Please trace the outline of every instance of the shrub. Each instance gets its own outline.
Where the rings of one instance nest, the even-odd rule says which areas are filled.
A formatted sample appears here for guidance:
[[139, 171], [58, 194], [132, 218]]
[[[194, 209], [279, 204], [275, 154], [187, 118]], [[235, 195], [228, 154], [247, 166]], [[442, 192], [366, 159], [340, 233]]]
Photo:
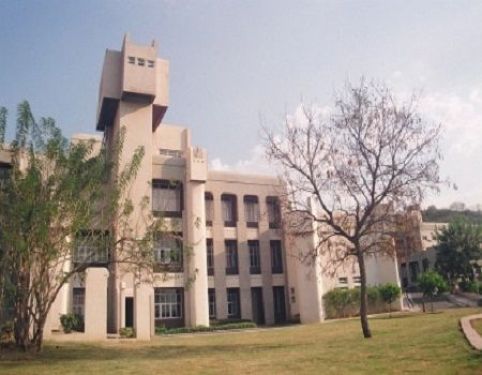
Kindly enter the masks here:
[[84, 324], [83, 319], [83, 317], [79, 315], [70, 313], [71, 314], [64, 314], [60, 316], [60, 321], [63, 328], [64, 333], [70, 333], [73, 331], [83, 331]]
[[240, 321], [242, 322], [236, 321], [233, 322], [225, 321], [229, 323], [223, 323], [217, 322], [208, 327], [206, 326], [199, 326], [192, 328], [186, 327], [172, 328], [168, 328], [161, 326], [156, 328], [156, 334], [174, 334], [187, 333], [206, 332], [210, 332], [222, 330], [242, 329], [253, 328], [257, 327], [255, 323], [247, 320]]
[[389, 312], [391, 315], [391, 304], [397, 300], [400, 297], [401, 291], [400, 287], [397, 285], [392, 283], [388, 283], [383, 285], [382, 285], [378, 288], [379, 292], [380, 295], [384, 302], [388, 304], [389, 306]]
[[329, 306], [327, 313], [327, 315], [335, 317], [344, 317], [348, 316], [353, 315], [353, 311], [351, 311], [350, 307], [353, 308], [356, 304], [356, 293], [355, 289], [345, 289], [337, 288], [325, 294], [324, 299], [327, 306]]
[[[360, 302], [360, 287], [349, 289], [334, 289], [328, 292], [323, 296], [325, 312], [325, 316], [328, 318], [340, 318], [344, 317], [355, 316], [359, 314]], [[391, 306], [387, 306], [384, 301], [381, 294], [381, 288], [384, 286], [371, 286], [367, 288], [368, 313], [372, 314], [390, 311]]]
[[125, 338], [133, 338], [137, 335], [135, 335], [135, 330], [131, 327], [124, 327], [120, 329], [119, 332], [120, 337]]
[[464, 292], [475, 293], [477, 294], [482, 292], [481, 284], [477, 281], [465, 281], [465, 280], [460, 283], [460, 287]]
[[[432, 312], [434, 312], [433, 299], [436, 296], [444, 292], [449, 288], [446, 282], [440, 274], [434, 271], [428, 271], [420, 275], [418, 279], [418, 285], [424, 297], [429, 297], [432, 299]], [[423, 300], [423, 310], [425, 313], [425, 298]]]

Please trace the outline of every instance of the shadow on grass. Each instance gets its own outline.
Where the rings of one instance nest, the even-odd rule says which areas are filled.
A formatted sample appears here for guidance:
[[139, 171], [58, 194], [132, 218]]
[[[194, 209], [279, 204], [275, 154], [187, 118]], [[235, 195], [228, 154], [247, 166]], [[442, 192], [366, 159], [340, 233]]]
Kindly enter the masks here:
[[419, 315], [423, 313], [414, 313], [410, 312], [412, 313], [395, 313], [392, 315], [391, 316], [387, 315], [376, 316], [370, 317], [370, 320], [396, 320], [414, 317], [415, 315]]
[[270, 351], [291, 348], [294, 350], [300, 346], [293, 344], [241, 344], [237, 343], [229, 345], [204, 345], [200, 346], [186, 345], [162, 345], [121, 347], [121, 345], [117, 345], [110, 347], [81, 344], [67, 344], [47, 345], [41, 353], [37, 354], [13, 352], [4, 354], [0, 359], [0, 367], [5, 368], [14, 368], [24, 366], [27, 364], [36, 365], [47, 363], [50, 365], [60, 364], [71, 361], [101, 361], [124, 360], [162, 360], [175, 358], [181, 360], [185, 358], [190, 358], [214, 354], [229, 355], [229, 354]]

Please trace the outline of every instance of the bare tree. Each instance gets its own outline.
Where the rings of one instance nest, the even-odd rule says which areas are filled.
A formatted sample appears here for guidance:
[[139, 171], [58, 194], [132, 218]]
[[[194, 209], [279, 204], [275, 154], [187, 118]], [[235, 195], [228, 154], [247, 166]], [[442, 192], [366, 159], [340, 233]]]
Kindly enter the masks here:
[[[350, 258], [357, 260], [361, 281], [360, 319], [364, 338], [370, 338], [371, 334], [367, 318], [367, 278], [365, 260], [371, 254], [389, 253], [393, 255], [394, 248], [393, 233], [393, 212], [409, 205], [419, 203], [427, 190], [437, 190], [440, 183], [438, 163], [440, 159], [439, 146], [440, 126], [423, 121], [417, 109], [417, 96], [412, 96], [409, 100], [399, 103], [384, 84], [368, 83], [362, 80], [358, 86], [347, 84], [344, 92], [338, 98], [328, 117], [323, 111], [303, 108], [301, 116], [287, 121], [282, 135], [266, 130], [266, 145], [268, 157], [281, 167], [287, 190], [287, 213], [298, 213], [297, 217], [307, 217], [321, 228], [318, 234], [319, 242], [313, 252], [316, 257], [331, 247], [326, 245], [334, 239], [347, 245], [337, 248], [335, 262], [343, 262]], [[319, 208], [318, 212], [309, 207], [306, 197], [311, 197]]]

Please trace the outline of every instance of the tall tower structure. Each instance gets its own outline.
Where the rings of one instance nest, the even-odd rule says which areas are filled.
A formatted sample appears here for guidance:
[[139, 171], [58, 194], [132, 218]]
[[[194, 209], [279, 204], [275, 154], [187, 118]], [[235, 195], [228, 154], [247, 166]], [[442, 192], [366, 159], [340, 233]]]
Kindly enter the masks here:
[[[130, 161], [135, 150], [141, 146], [144, 150], [144, 157], [134, 180], [129, 187], [129, 196], [134, 206], [134, 211], [130, 217], [130, 225], [137, 238], [142, 238], [146, 231], [142, 203], [146, 196], [152, 202], [152, 184], [155, 179], [170, 179], [178, 181], [183, 188], [184, 207], [180, 209], [180, 217], [172, 218], [182, 229], [184, 246], [189, 246], [191, 254], [184, 259], [183, 273], [175, 276], [179, 279], [183, 278], [186, 285], [183, 300], [184, 312], [183, 316], [184, 322], [187, 326], [209, 325], [208, 306], [204, 198], [204, 188], [207, 177], [207, 159], [205, 150], [191, 147], [189, 131], [178, 133], [176, 129], [159, 127], [168, 107], [168, 87], [169, 65], [168, 61], [158, 58], [158, 47], [155, 41], [146, 46], [132, 43], [127, 34], [124, 38], [121, 51], [106, 50], [100, 85], [96, 129], [104, 132], [104, 139], [108, 149], [112, 148], [120, 132], [124, 130], [123, 145], [119, 167], [121, 171]], [[154, 332], [154, 317], [159, 313], [154, 311], [154, 287], [164, 287], [164, 285], [147, 285], [135, 279], [134, 275], [123, 271], [121, 266], [116, 265], [111, 271], [109, 286], [109, 328], [113, 333], [131, 321], [139, 337], [146, 337]], [[173, 168], [160, 163], [159, 145], [169, 143], [172, 139], [181, 139], [181, 144], [176, 148], [181, 156], [177, 162], [176, 173], [172, 174]], [[201, 222], [201, 227], [194, 225]], [[132, 304], [132, 311], [128, 311]]]

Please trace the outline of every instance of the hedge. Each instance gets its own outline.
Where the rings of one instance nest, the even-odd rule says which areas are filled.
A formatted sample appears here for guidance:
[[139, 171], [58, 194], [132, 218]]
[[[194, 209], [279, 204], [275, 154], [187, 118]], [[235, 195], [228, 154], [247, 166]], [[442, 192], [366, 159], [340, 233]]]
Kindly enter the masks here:
[[[345, 289], [337, 288], [326, 293], [323, 297], [326, 318], [344, 318], [359, 315], [360, 301], [360, 288]], [[369, 314], [373, 314], [387, 312], [389, 311], [389, 305], [384, 302], [379, 289], [384, 286], [367, 287], [368, 311]]]
[[187, 333], [206, 332], [210, 332], [222, 330], [245, 329], [252, 328], [256, 328], [257, 326], [254, 322], [250, 321], [243, 321], [241, 322], [232, 322], [226, 323], [216, 322], [212, 325], [208, 327], [204, 326], [199, 326], [191, 328], [187, 327], [172, 328], [160, 327], [156, 327], [156, 334], [172, 334]]

